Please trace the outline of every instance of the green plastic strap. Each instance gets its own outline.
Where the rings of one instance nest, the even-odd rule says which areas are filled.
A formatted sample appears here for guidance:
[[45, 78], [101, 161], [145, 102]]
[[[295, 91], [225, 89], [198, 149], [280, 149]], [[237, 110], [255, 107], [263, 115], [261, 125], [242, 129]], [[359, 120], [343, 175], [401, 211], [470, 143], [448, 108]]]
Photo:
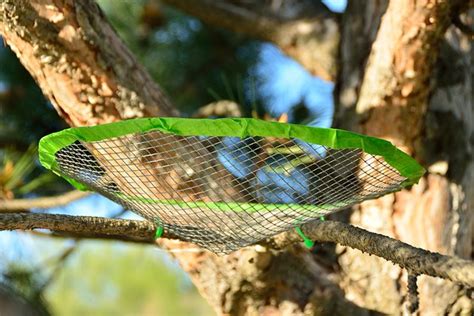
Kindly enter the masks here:
[[159, 223], [155, 234], [155, 239], [157, 239], [161, 238], [162, 234], [163, 236], [164, 229], [162, 225], [160, 224]]
[[[159, 131], [184, 136], [230, 136], [243, 138], [248, 136], [273, 137], [290, 139], [296, 138], [309, 143], [322, 145], [334, 149], [343, 149], [358, 148], [369, 154], [382, 156], [386, 162], [398, 171], [401, 175], [407, 179], [401, 186], [416, 184], [425, 171], [415, 160], [405, 153], [398, 149], [388, 141], [339, 129], [310, 127], [303, 125], [273, 122], [248, 118], [203, 119], [181, 118], [170, 118], [156, 117], [154, 118], [141, 118], [88, 127], [71, 128], [45, 136], [40, 141], [39, 148], [40, 162], [47, 168], [57, 172], [55, 156], [56, 152], [76, 141], [94, 142], [135, 133], [154, 131]], [[80, 189], [85, 189], [83, 185], [70, 181]]]
[[313, 240], [309, 239], [302, 231], [300, 227], [295, 227], [295, 229], [299, 236], [302, 238], [305, 245], [308, 249], [309, 249], [313, 248], [314, 244], [315, 244]]
[[267, 203], [267, 204], [258, 203], [224, 202], [205, 202], [199, 201], [191, 202], [187, 202], [170, 199], [161, 199], [136, 196], [130, 196], [120, 193], [116, 193], [114, 195], [123, 200], [148, 204], [178, 206], [184, 208], [207, 208], [221, 211], [236, 212], [244, 212], [248, 213], [257, 212], [261, 212], [270, 210], [289, 211], [297, 209], [302, 212], [306, 211], [314, 213], [316, 212], [323, 213], [327, 212], [330, 208], [342, 208], [347, 206], [348, 202], [335, 202], [330, 204], [316, 205], [302, 205], [294, 203], [278, 204]]

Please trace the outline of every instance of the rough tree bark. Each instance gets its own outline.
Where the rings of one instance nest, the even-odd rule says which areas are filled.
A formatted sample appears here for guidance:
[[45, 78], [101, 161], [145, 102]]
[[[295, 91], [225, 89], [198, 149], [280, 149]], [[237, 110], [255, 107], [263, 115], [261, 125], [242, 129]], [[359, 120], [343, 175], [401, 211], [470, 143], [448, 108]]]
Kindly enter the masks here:
[[45, 95], [64, 119], [72, 126], [91, 125], [123, 119], [146, 116], [162, 116], [178, 114], [164, 94], [117, 36], [102, 14], [91, 1], [63, 1], [57, 5], [54, 1], [4, 1], [0, 2], [2, 31], [3, 38], [8, 43], [15, 43], [9, 47], [21, 58], [22, 63], [34, 78]]
[[[473, 48], [467, 36], [451, 26], [442, 41], [440, 38], [459, 9], [451, 6], [451, 14], [439, 16], [441, 12], [456, 2], [412, 1], [391, 1], [375, 38], [374, 28], [364, 27], [364, 17], [377, 21], [382, 17], [384, 1], [350, 2], [345, 18], [354, 23], [344, 23], [341, 52], [342, 66], [339, 87], [339, 122], [341, 126], [389, 139], [417, 157], [428, 168], [429, 174], [415, 187], [377, 200], [364, 203], [351, 216], [352, 223], [430, 250], [472, 259], [474, 165], [472, 160], [473, 114], [472, 66]], [[405, 299], [406, 277], [401, 269], [385, 261], [345, 248], [338, 260], [346, 276], [341, 283], [349, 298], [361, 305], [393, 314], [402, 313], [401, 304]], [[453, 314], [471, 314], [474, 308], [466, 289], [440, 280], [421, 277], [419, 283], [421, 313], [428, 315]], [[370, 56], [368, 48], [375, 39]]]
[[[453, 13], [457, 10], [452, 3], [429, 1], [392, 1], [377, 33], [379, 21], [386, 8], [386, 1], [351, 1], [342, 23], [341, 69], [338, 86], [340, 105], [339, 122], [347, 127], [389, 138], [425, 162], [431, 172], [420, 185], [409, 190], [364, 204], [352, 215], [352, 221], [375, 231], [401, 238], [420, 246], [469, 258], [471, 254], [472, 216], [468, 211], [473, 205], [472, 191], [467, 190], [473, 183], [474, 165], [469, 155], [472, 141], [472, 85], [470, 74], [472, 48], [456, 30], [450, 30], [444, 50], [459, 57], [463, 78], [443, 76], [444, 81], [438, 81], [428, 104], [429, 91], [428, 78], [436, 56], [437, 42], [448, 26]], [[93, 2], [68, 0], [58, 1], [37, 0], [33, 1], [4, 1], [0, 3], [0, 32], [65, 119], [73, 125], [87, 125], [146, 115], [177, 115], [170, 103], [117, 37]], [[400, 313], [404, 294], [401, 270], [390, 264], [347, 249], [341, 251], [340, 260], [344, 278], [340, 280], [316, 263], [308, 252], [296, 247], [277, 253], [261, 247], [251, 247], [225, 257], [218, 257], [205, 252], [176, 254], [177, 259], [218, 313], [243, 314], [369, 314], [370, 308], [389, 313]], [[425, 280], [420, 288], [423, 312], [448, 312], [473, 310], [460, 287], [437, 280]], [[375, 48], [368, 59], [372, 41], [381, 46], [386, 36], [391, 39], [385, 55]], [[372, 74], [377, 76], [388, 74], [375, 85], [387, 83], [386, 88], [372, 91], [370, 81]], [[339, 282], [347, 292], [347, 297], [368, 309], [363, 309], [345, 299], [343, 294], [333, 281]], [[384, 124], [386, 115], [392, 118], [406, 118], [406, 128], [401, 121]], [[451, 135], [447, 132], [452, 124], [462, 128]], [[427, 295], [441, 287], [445, 296]], [[456, 144], [446, 137], [456, 135]], [[164, 241], [163, 245], [173, 247], [173, 242]], [[179, 242], [175, 247], [189, 247]], [[445, 129], [437, 132], [435, 126], [440, 126]], [[412, 43], [417, 50], [407, 49]], [[410, 117], [407, 111], [413, 111], [415, 115]], [[425, 55], [434, 51], [433, 57]], [[440, 302], [430, 303], [435, 298]], [[428, 233], [416, 235], [420, 231]]]

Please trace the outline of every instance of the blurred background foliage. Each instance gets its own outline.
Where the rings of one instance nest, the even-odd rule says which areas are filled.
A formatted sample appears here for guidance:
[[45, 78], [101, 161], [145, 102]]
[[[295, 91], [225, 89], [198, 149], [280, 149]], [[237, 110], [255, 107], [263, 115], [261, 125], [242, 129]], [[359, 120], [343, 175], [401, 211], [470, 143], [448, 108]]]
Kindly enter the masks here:
[[160, 5], [155, 1], [144, 0], [132, 1], [98, 0], [99, 3], [120, 35], [141, 63], [146, 66], [151, 75], [168, 93], [174, 103], [184, 115], [190, 115], [199, 107], [214, 101], [216, 96], [229, 98], [233, 95], [237, 96], [242, 85], [242, 79], [247, 77], [252, 66], [257, 62], [259, 43], [224, 30], [213, 27], [209, 27], [194, 18], [183, 14], [169, 7]]
[[212, 311], [198, 294], [191, 283], [178, 268], [169, 261], [164, 261], [158, 250], [145, 246], [126, 244], [119, 244], [88, 242], [81, 246], [81, 250], [72, 255], [45, 294], [46, 299], [51, 305], [52, 313], [56, 315], [202, 315], [211, 315]]
[[[265, 112], [276, 118], [288, 113], [291, 121], [304, 121], [309, 113], [316, 113], [328, 105], [332, 108], [332, 85], [313, 77], [297, 63], [283, 55], [272, 45], [251, 40], [227, 31], [207, 26], [194, 18], [150, 0], [121, 1], [111, 0], [98, 0], [100, 5], [112, 24], [131, 50], [168, 94], [184, 116], [192, 116], [200, 107], [220, 99], [229, 99], [238, 102], [242, 116], [264, 116]], [[150, 246], [91, 241], [73, 242], [61, 239], [41, 238], [30, 233], [0, 232], [0, 285], [33, 304], [42, 314], [65, 315], [138, 315], [208, 315], [212, 313], [206, 302], [199, 295], [186, 275], [163, 253]], [[45, 171], [38, 163], [36, 145], [42, 136], [67, 127], [30, 76], [9, 49], [3, 46], [0, 38], [0, 199], [22, 198], [56, 194], [72, 189], [63, 180]], [[94, 195], [64, 209], [47, 210], [56, 213], [80, 214], [81, 207], [88, 216], [93, 208], [96, 216], [115, 216], [117, 207], [111, 202]], [[100, 211], [99, 203], [105, 210]]]

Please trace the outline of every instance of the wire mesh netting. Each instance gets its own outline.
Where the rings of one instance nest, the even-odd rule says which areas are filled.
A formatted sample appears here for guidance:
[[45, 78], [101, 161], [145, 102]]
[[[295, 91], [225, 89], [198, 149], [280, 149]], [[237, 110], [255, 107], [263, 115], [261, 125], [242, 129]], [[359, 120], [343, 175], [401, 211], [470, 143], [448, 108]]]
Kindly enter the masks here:
[[193, 242], [216, 253], [227, 253], [365, 200], [398, 190], [407, 179], [381, 156], [366, 153], [360, 148], [332, 148], [290, 137], [234, 136], [185, 136], [160, 130], [130, 132], [119, 136], [90, 141], [78, 139], [54, 151], [54, 163], [51, 167], [55, 172], [98, 192], [149, 220], [159, 223], [165, 230], [187, 241]]

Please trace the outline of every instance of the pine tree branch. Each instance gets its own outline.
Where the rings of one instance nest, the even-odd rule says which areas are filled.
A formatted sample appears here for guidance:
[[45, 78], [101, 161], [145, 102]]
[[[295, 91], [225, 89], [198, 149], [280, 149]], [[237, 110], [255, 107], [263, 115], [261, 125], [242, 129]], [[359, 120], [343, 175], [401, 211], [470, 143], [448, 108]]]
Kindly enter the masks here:
[[339, 40], [339, 31], [337, 14], [333, 13], [319, 1], [302, 1], [298, 3], [291, 3], [291, 11], [282, 3], [275, 7], [274, 3], [262, 2], [256, 2], [249, 4], [248, 1], [198, 0], [191, 1], [185, 0], [164, 0], [164, 2], [200, 19], [205, 23], [224, 28], [236, 33], [244, 34], [250, 37], [274, 43], [282, 49], [285, 53], [298, 60], [303, 66], [314, 74], [326, 80], [334, 81], [337, 73], [337, 56]]
[[[363, 252], [383, 258], [406, 269], [412, 274], [424, 274], [435, 277], [439, 277], [464, 284], [472, 287], [474, 284], [474, 262], [429, 251], [419, 248], [414, 247], [401, 241], [357, 227], [337, 221], [316, 221], [302, 226], [303, 233], [309, 238], [321, 242], [332, 242], [360, 250]], [[279, 249], [302, 239], [294, 230], [277, 236], [269, 242]]]
[[[302, 226], [303, 232], [311, 239], [322, 242], [335, 242], [386, 259], [406, 269], [412, 274], [423, 274], [450, 280], [474, 288], [474, 262], [427, 251], [407, 244], [397, 240], [340, 222], [329, 221], [313, 222]], [[0, 230], [21, 230], [46, 229], [77, 238], [103, 238], [149, 243], [154, 243], [155, 239], [156, 225], [148, 221], [103, 218], [101, 217], [26, 213], [28, 214], [0, 214]], [[277, 236], [267, 244], [280, 248], [302, 241], [296, 232], [292, 231]], [[162, 238], [179, 239], [176, 235], [165, 230]]]
[[[0, 230], [20, 230], [47, 229], [57, 233], [64, 234], [68, 237], [79, 238], [105, 238], [122, 240], [127, 239], [131, 241], [153, 243], [156, 226], [152, 223], [147, 221], [116, 219], [88, 216], [77, 216], [56, 214], [18, 213], [14, 214], [0, 214]], [[175, 237], [166, 235], [166, 237]]]
[[62, 206], [66, 205], [74, 201], [85, 197], [91, 193], [74, 190], [69, 192], [56, 196], [26, 199], [0, 200], [0, 213], [18, 212], [35, 208], [43, 209]]

